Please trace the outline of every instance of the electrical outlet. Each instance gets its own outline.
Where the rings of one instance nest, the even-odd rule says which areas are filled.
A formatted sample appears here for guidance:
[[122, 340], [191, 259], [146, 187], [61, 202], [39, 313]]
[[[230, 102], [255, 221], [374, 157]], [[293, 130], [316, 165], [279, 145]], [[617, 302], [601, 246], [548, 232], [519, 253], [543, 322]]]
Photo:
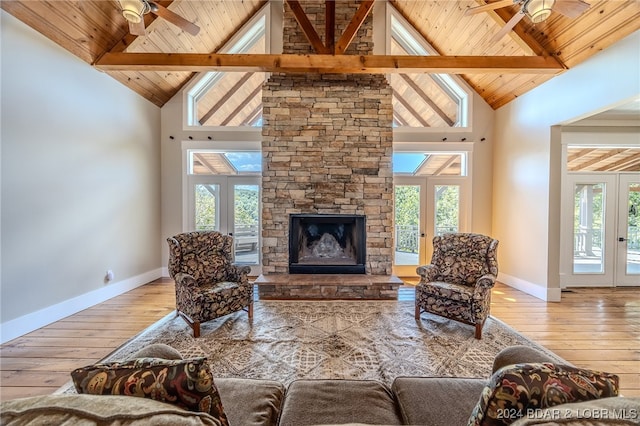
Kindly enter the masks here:
[[113, 271], [109, 269], [110, 270], [107, 270], [105, 277], [105, 281], [108, 282], [112, 281], [114, 279], [114, 275]]

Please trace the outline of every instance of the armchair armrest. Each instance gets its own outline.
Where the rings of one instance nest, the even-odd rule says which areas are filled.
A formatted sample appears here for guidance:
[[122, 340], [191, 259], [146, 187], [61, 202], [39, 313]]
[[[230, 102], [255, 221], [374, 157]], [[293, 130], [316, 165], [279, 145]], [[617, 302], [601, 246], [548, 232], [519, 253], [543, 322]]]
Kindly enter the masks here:
[[479, 278], [476, 282], [474, 290], [473, 299], [476, 300], [483, 301], [487, 297], [487, 293], [491, 292], [491, 288], [495, 285], [496, 277], [491, 274], [486, 274]]
[[435, 265], [431, 264], [420, 266], [416, 269], [417, 274], [421, 276], [421, 282], [427, 282], [434, 281], [437, 275], [438, 271]]
[[488, 289], [492, 288], [495, 284], [496, 278], [496, 276], [492, 274], [485, 274], [476, 281], [476, 287], [483, 287]]
[[198, 287], [198, 284], [196, 280], [192, 275], [185, 273], [181, 272], [181, 273], [176, 274], [174, 279], [175, 281], [177, 286], [182, 287]]
[[248, 282], [248, 275], [251, 270], [251, 267], [246, 265], [236, 265], [232, 264], [227, 267], [226, 274], [226, 280], [233, 282], [240, 282], [244, 283]]

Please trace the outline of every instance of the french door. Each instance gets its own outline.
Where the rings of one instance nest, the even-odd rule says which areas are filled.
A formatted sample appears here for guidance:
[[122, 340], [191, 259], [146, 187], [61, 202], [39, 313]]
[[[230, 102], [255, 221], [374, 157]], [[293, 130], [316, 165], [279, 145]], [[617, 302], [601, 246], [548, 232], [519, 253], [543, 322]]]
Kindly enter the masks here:
[[206, 176], [189, 176], [188, 205], [186, 225], [186, 230], [214, 230], [230, 235], [234, 237], [234, 258], [236, 263], [252, 266], [252, 273], [259, 273], [260, 255], [260, 183], [257, 177], [219, 176], [204, 175]]
[[434, 236], [450, 232], [465, 232], [468, 228], [466, 178], [457, 176], [431, 176], [427, 177], [394, 177], [394, 258], [393, 273], [400, 276], [415, 276], [417, 267], [429, 263], [433, 251], [432, 240]]
[[640, 285], [640, 178], [637, 174], [573, 173], [567, 175], [566, 184], [563, 188], [561, 255], [561, 286], [623, 286]]

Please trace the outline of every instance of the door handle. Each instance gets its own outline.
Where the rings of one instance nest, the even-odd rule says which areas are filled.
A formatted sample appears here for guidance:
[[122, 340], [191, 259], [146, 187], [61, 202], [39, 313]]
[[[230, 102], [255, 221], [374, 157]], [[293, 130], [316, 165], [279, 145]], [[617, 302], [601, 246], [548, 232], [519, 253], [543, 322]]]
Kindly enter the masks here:
[[618, 242], [622, 242], [627, 241], [627, 239], [623, 237], [618, 237]]

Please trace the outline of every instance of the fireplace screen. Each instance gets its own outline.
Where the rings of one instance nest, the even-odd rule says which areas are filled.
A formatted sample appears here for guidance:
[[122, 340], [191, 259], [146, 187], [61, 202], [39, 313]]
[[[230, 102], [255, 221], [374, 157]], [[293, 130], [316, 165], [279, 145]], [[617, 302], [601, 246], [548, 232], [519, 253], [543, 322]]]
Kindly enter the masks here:
[[334, 273], [365, 274], [366, 245], [365, 216], [357, 215], [301, 214], [290, 215], [289, 242], [289, 273]]

